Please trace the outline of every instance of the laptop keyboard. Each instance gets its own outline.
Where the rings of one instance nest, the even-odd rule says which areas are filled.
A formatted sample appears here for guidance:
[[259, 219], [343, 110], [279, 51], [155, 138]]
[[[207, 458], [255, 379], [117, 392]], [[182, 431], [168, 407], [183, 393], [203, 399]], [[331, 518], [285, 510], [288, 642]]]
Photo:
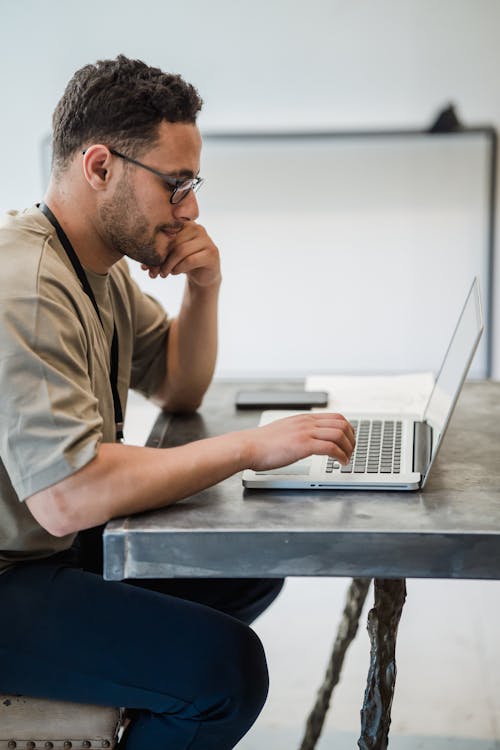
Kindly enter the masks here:
[[[345, 474], [400, 473], [401, 459], [402, 422], [395, 420], [377, 420], [350, 420], [356, 434], [356, 447], [351, 457], [349, 464], [340, 468], [341, 473]], [[339, 468], [339, 464], [336, 460], [328, 457], [325, 469], [328, 474]]]

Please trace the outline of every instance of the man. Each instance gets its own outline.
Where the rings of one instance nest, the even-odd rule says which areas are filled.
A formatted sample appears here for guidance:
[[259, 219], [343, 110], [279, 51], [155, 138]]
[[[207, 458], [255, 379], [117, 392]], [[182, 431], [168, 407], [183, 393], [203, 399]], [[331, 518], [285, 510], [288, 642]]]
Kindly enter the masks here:
[[[355, 435], [341, 415], [307, 415], [166, 450], [127, 446], [119, 441], [129, 386], [171, 411], [191, 411], [199, 407], [214, 370], [217, 341], [217, 300], [221, 279], [218, 249], [197, 219], [201, 138], [195, 122], [202, 103], [195, 89], [178, 77], [121, 56], [81, 68], [70, 81], [53, 117], [53, 168], [44, 202], [23, 212], [10, 212], [1, 223], [0, 368], [1, 385], [0, 544], [0, 690], [52, 698], [130, 707], [135, 715], [120, 744], [128, 750], [153, 749], [225, 750], [233, 747], [253, 723], [266, 699], [267, 671], [262, 646], [248, 625], [277, 596], [283, 582], [270, 580], [104, 582], [100, 565], [101, 526], [112, 518], [168, 505], [247, 467], [262, 469], [284, 465], [313, 453], [328, 454], [346, 463], [352, 451]], [[179, 315], [172, 320], [131, 281], [124, 255], [140, 264], [152, 277], [185, 274], [185, 294]]]

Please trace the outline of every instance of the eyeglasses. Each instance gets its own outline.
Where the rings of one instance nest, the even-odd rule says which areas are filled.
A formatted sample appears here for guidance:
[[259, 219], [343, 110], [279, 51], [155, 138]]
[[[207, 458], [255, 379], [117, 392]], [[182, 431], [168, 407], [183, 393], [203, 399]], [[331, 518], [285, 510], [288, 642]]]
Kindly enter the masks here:
[[146, 170], [158, 176], [163, 182], [171, 193], [169, 200], [171, 204], [175, 205], [181, 202], [188, 194], [192, 190], [195, 192], [200, 188], [204, 181], [202, 177], [184, 178], [179, 179], [140, 162], [110, 147], [110, 153], [122, 159]]

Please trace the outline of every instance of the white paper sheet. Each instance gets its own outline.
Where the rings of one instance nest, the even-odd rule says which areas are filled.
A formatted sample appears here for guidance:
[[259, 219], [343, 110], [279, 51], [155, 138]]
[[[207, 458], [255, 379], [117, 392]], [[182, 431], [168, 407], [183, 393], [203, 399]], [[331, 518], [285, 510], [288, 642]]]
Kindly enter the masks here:
[[371, 413], [398, 412], [422, 417], [431, 391], [434, 384], [434, 375], [430, 372], [390, 376], [347, 375], [310, 376], [306, 378], [306, 390], [326, 390], [329, 394], [328, 409], [347, 413], [352, 412], [366, 412]]

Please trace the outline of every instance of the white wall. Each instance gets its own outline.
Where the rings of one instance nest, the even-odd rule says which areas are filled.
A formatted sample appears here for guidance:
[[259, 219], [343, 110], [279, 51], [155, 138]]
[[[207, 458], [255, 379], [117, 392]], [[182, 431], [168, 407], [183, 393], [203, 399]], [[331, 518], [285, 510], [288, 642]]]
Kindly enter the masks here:
[[[497, 82], [500, 65], [500, 3], [496, 0], [351, 0], [210, 0], [193, 0], [184, 4], [144, 0], [139, 4], [115, 0], [89, 0], [83, 5], [72, 0], [48, 0], [42, 5], [32, 0], [2, 3], [0, 29], [2, 116], [0, 120], [0, 209], [23, 206], [39, 199], [43, 184], [40, 143], [50, 128], [50, 115], [70, 75], [82, 64], [123, 52], [183, 75], [198, 87], [206, 103], [199, 125], [205, 130], [325, 129], [426, 126], [443, 105], [453, 100], [465, 124], [491, 123], [500, 126], [500, 95]], [[495, 375], [500, 376], [500, 304], [496, 304]], [[226, 273], [226, 284], [235, 300], [242, 281], [236, 273]], [[276, 307], [285, 308], [291, 304], [284, 289], [277, 298]], [[341, 263], [335, 266], [336, 283], [346, 286]], [[238, 365], [229, 359], [226, 371], [238, 372]], [[220, 247], [228, 262], [232, 248]], [[164, 297], [175, 296], [166, 282]], [[291, 360], [282, 359], [282, 369], [287, 370]], [[496, 300], [500, 299], [500, 282], [496, 285]], [[412, 261], [409, 257], [407, 270], [410, 279]], [[248, 320], [248, 311], [243, 311], [241, 321]], [[263, 318], [251, 324], [267, 325]], [[443, 227], [448, 218], [443, 210]]]

